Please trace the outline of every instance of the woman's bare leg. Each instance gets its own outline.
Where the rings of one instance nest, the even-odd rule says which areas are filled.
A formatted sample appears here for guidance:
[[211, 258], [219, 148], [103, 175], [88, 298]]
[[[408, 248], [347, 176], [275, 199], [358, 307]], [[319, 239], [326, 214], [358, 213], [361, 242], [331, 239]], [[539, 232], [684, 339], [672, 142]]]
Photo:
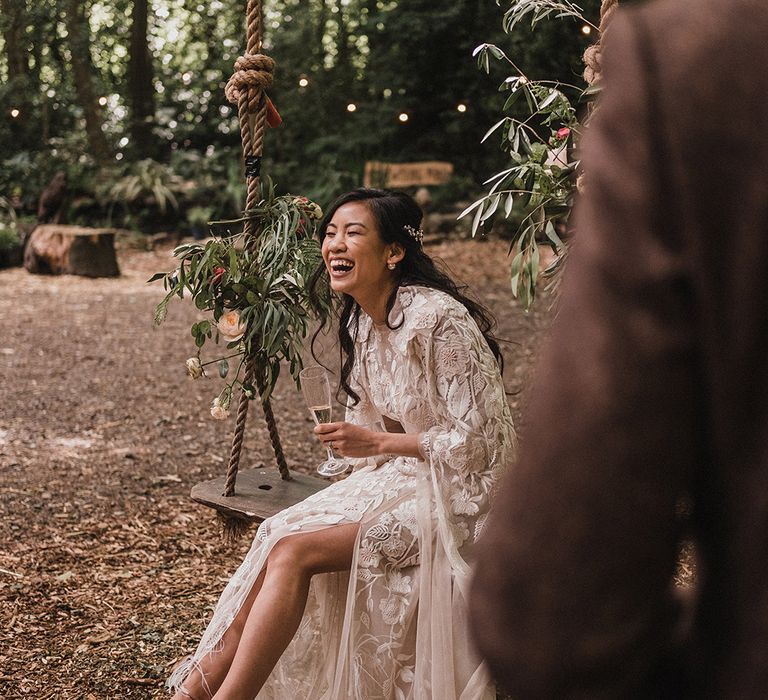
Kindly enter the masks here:
[[265, 570], [262, 570], [235, 618], [224, 634], [221, 641], [221, 648], [217, 651], [209, 654], [200, 661], [198, 667], [191, 672], [185, 680], [183, 684], [184, 691], [177, 691], [171, 700], [206, 700], [212, 697], [225, 678], [237, 650], [241, 635], [252, 606], [260, 590], [264, 580]]
[[358, 523], [336, 526], [312, 532], [289, 535], [280, 540], [271, 551], [267, 561], [264, 580], [247, 616], [234, 657], [226, 677], [215, 695], [213, 700], [252, 700], [264, 684], [272, 669], [296, 632], [305, 608], [311, 578], [314, 574], [350, 570], [354, 545], [359, 529]]

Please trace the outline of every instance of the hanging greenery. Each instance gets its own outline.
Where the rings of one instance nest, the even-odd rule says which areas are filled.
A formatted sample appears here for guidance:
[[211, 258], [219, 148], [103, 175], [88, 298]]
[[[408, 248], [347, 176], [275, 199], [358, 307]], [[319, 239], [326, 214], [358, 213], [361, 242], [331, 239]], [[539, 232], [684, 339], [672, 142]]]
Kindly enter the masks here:
[[[504, 116], [484, 135], [483, 142], [496, 132], [500, 133], [502, 150], [509, 155], [512, 164], [485, 180], [488, 192], [463, 211], [459, 218], [472, 214], [472, 236], [476, 235], [486, 222], [499, 215], [509, 218], [515, 212], [521, 221], [510, 243], [512, 291], [527, 311], [533, 302], [541, 263], [540, 244], [549, 245], [558, 256], [545, 274], [553, 272], [562, 260], [563, 244], [559, 234], [566, 228], [576, 189], [576, 175], [580, 164], [573, 154], [573, 146], [580, 134], [581, 125], [577, 117], [576, 104], [593, 93], [593, 89], [557, 81], [532, 79], [498, 47], [492, 44], [481, 44], [474, 52], [479, 68], [488, 74], [492, 59], [506, 63], [514, 72], [501, 83], [499, 90], [509, 93], [502, 109]], [[514, 0], [504, 14], [503, 27], [509, 33], [522, 21], [529, 19], [532, 27], [554, 14], [558, 18], [578, 19], [590, 31], [599, 29], [583, 16], [581, 8], [567, 0]], [[518, 104], [524, 100], [524, 113], [519, 117]]]
[[[263, 368], [264, 400], [268, 399], [278, 378], [282, 361], [286, 362], [297, 385], [302, 367], [301, 348], [307, 333], [310, 307], [306, 284], [311, 274], [322, 261], [319, 243], [314, 234], [322, 212], [319, 206], [306, 198], [288, 195], [276, 196], [272, 182], [265, 181], [258, 204], [238, 220], [210, 222], [216, 228], [251, 220], [254, 233], [211, 237], [207, 242], [181, 245], [173, 251], [179, 262], [174, 271], [155, 274], [148, 282], [162, 281], [167, 294], [156, 307], [155, 321], [158, 325], [165, 319], [169, 302], [175, 297], [182, 298], [188, 293], [198, 310], [211, 313], [211, 318], [196, 322], [190, 329], [197, 348], [197, 355], [187, 361], [187, 372], [194, 378], [204, 375], [206, 366], [217, 364], [220, 376], [229, 380], [214, 401], [211, 412], [216, 419], [227, 418], [234, 390], [239, 387], [251, 399], [259, 397], [257, 388], [239, 379], [247, 357], [255, 357], [257, 366]], [[208, 340], [225, 345], [230, 354], [207, 361], [202, 360], [202, 350]], [[234, 374], [229, 372], [229, 360], [239, 358]], [[330, 292], [324, 297], [324, 303], [330, 303]]]

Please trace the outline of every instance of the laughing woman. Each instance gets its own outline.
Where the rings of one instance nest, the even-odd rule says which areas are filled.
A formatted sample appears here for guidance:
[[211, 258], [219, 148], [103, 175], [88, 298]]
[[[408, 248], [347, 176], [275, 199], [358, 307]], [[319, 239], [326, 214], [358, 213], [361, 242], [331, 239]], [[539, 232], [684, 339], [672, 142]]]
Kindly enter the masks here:
[[[437, 269], [422, 247], [421, 211], [411, 198], [401, 193], [360, 189], [338, 198], [320, 225], [324, 263], [311, 283], [314, 290], [327, 279], [340, 300], [338, 335], [342, 358], [340, 386], [347, 399], [346, 421], [316, 426], [317, 437], [354, 465], [353, 474], [264, 522], [258, 529], [252, 548], [226, 588], [195, 654], [176, 670], [169, 681], [177, 700], [266, 700], [414, 699], [466, 700], [495, 698], [494, 690], [485, 669], [471, 648], [464, 613], [472, 546], [483, 525], [498, 478], [513, 457], [515, 435], [500, 372], [501, 357], [487, 311], [464, 296], [453, 281]], [[369, 429], [381, 420], [387, 433]], [[321, 329], [331, 321], [323, 316]]]

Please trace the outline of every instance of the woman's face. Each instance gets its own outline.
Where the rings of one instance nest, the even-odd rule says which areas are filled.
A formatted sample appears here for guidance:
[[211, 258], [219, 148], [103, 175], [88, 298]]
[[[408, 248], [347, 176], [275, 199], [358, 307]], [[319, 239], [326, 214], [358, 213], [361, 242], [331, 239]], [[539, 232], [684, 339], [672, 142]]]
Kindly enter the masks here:
[[403, 257], [403, 249], [398, 244], [386, 244], [381, 238], [376, 221], [365, 202], [349, 202], [338, 208], [327, 226], [322, 244], [323, 259], [330, 276], [330, 287], [336, 292], [348, 294], [364, 307], [383, 295], [385, 299], [390, 292], [395, 273], [387, 268], [388, 263], [398, 263]]

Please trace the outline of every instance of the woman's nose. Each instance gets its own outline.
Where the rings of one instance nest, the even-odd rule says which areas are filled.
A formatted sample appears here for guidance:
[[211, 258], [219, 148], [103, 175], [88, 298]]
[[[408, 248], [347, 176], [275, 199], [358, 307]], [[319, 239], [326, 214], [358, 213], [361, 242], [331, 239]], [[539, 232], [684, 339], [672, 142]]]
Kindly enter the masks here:
[[329, 249], [333, 252], [335, 252], [346, 249], [346, 243], [343, 236], [336, 234], [330, 242]]

